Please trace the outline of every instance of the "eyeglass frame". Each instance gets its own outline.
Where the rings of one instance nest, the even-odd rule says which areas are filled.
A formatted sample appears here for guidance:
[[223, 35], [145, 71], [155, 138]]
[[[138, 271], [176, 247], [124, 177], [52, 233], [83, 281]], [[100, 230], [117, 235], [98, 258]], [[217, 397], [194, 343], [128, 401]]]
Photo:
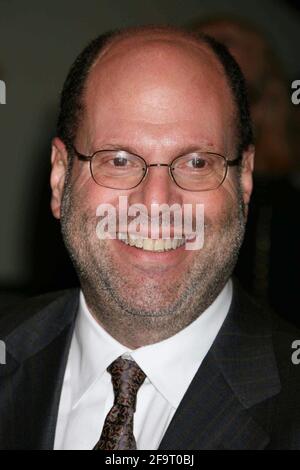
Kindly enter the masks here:
[[226, 165], [223, 179], [216, 188], [195, 190], [193, 189], [188, 189], [184, 188], [177, 183], [173, 175], [172, 170], [172, 164], [178, 159], [189, 154], [182, 154], [174, 158], [169, 164], [165, 163], [160, 163], [148, 164], [143, 157], [135, 153], [126, 151], [128, 153], [133, 156], [137, 157], [144, 162], [145, 166], [145, 170], [144, 174], [139, 182], [135, 185], [129, 188], [113, 188], [109, 186], [106, 186], [97, 182], [93, 174], [92, 167], [92, 160], [96, 154], [100, 152], [111, 151], [120, 151], [125, 149], [103, 149], [95, 151], [92, 155], [88, 156], [78, 152], [73, 144], [69, 144], [69, 146], [77, 157], [81, 161], [89, 162], [89, 166], [91, 175], [95, 183], [100, 186], [105, 187], [109, 189], [124, 190], [128, 190], [133, 189], [140, 185], [146, 178], [150, 167], [168, 167], [169, 176], [174, 183], [181, 189], [194, 192], [209, 191], [217, 189], [223, 184], [226, 178], [228, 171], [228, 167], [238, 166], [243, 157], [241, 153], [237, 158], [232, 160], [228, 159], [221, 154], [215, 152], [198, 150], [194, 152], [199, 152], [207, 154], [215, 155], [223, 159]]

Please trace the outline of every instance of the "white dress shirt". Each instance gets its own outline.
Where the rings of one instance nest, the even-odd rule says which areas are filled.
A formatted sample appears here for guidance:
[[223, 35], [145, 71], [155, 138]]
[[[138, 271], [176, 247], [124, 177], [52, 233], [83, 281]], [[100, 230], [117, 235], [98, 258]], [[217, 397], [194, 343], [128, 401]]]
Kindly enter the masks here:
[[134, 416], [134, 434], [138, 449], [153, 450], [157, 449], [177, 408], [204, 358], [208, 352], [228, 313], [232, 298], [232, 284], [231, 279], [209, 308], [188, 326], [176, 334], [160, 342], [131, 350], [114, 339], [104, 328], [99, 325], [89, 311], [82, 292], [80, 292], [79, 309], [74, 330], [62, 388], [55, 439], [54, 449], [75, 450], [88, 450], [93, 448], [100, 436], [106, 416], [114, 402], [114, 394], [110, 375], [105, 369], [120, 355], [134, 359], [146, 375], [146, 379], [138, 391], [136, 409]]

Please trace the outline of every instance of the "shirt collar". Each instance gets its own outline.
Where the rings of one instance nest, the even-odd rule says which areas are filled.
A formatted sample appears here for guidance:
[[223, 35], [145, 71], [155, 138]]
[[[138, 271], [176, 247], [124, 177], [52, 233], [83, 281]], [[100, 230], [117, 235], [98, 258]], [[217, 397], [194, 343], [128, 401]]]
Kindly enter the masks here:
[[125, 353], [130, 353], [131, 350], [114, 339], [96, 320], [90, 312], [87, 305], [82, 291], [80, 291], [78, 314], [76, 320], [70, 351], [69, 359], [70, 369], [70, 376], [72, 395], [72, 405], [74, 406], [81, 398], [86, 391], [92, 386], [95, 381], [101, 377], [111, 363], [118, 357]]
[[213, 343], [228, 313], [232, 298], [232, 281], [230, 280], [214, 301], [198, 318], [185, 328], [176, 334], [162, 341], [132, 350], [121, 344], [108, 333], [94, 318], [88, 310], [82, 291], [80, 293], [79, 310], [76, 322], [70, 353], [70, 375], [72, 395], [73, 406], [101, 375], [105, 372], [107, 367], [119, 356], [129, 354], [137, 363], [145, 373], [150, 382], [165, 398], [173, 407], [177, 408], [198, 369]]

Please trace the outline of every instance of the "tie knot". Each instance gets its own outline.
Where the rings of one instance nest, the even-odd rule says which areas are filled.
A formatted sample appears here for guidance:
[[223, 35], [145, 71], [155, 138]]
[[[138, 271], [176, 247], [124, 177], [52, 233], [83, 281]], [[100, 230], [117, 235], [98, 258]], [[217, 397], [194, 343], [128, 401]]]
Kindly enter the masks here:
[[113, 387], [115, 396], [115, 404], [117, 404], [135, 409], [137, 392], [145, 379], [146, 376], [135, 361], [118, 357], [106, 370], [111, 374]]

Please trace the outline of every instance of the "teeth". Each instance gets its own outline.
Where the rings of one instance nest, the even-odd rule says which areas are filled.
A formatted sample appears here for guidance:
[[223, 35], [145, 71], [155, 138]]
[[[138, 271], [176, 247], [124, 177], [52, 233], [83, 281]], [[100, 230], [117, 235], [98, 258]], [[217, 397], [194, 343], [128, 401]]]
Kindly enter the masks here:
[[137, 238], [135, 241], [135, 246], [139, 248], [143, 248], [143, 239], [141, 238]]
[[172, 241], [171, 239], [167, 239], [164, 241], [165, 247], [165, 249], [168, 250], [172, 249]]
[[165, 245], [165, 243], [163, 239], [157, 239], [156, 241], [155, 239], [154, 246], [154, 251], [164, 251]]
[[130, 246], [134, 246], [135, 244], [135, 240], [131, 238], [129, 238], [129, 242]]
[[155, 239], [138, 237], [137, 235], [129, 235], [125, 236], [125, 234], [119, 235], [119, 239], [128, 245], [137, 247], [146, 251], [161, 252], [169, 250], [174, 250], [181, 246], [185, 243], [185, 238], [177, 239]]
[[178, 240], [174, 239], [172, 241], [172, 248], [175, 249], [177, 248], [177, 244]]
[[151, 239], [148, 238], [143, 240], [143, 249], [149, 251], [154, 251], [154, 243], [152, 239]]

